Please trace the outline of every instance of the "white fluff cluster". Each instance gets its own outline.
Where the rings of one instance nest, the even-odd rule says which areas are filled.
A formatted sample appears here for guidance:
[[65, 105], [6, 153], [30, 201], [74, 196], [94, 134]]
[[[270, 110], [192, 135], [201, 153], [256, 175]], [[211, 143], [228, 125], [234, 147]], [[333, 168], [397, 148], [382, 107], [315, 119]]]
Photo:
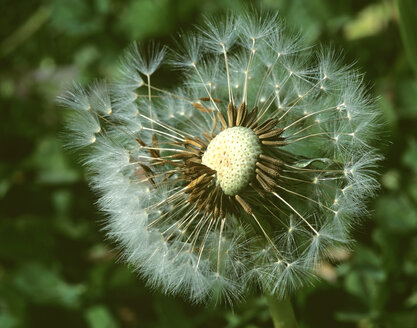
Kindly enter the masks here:
[[[309, 282], [321, 260], [327, 256], [332, 247], [348, 246], [350, 229], [366, 211], [364, 200], [373, 195], [378, 185], [373, 173], [380, 158], [370, 143], [374, 133], [378, 114], [364, 89], [361, 75], [349, 67], [343, 66], [333, 50], [321, 49], [317, 51], [302, 46], [298, 36], [287, 35], [281, 20], [274, 14], [248, 12], [242, 16], [230, 15], [220, 20], [209, 19], [196, 32], [180, 36], [177, 51], [170, 52], [154, 45], [144, 50], [135, 45], [125, 53], [120, 65], [120, 77], [111, 83], [96, 83], [88, 88], [76, 86], [59, 99], [68, 109], [67, 146], [83, 151], [85, 164], [91, 172], [91, 187], [98, 192], [100, 208], [107, 214], [106, 232], [121, 246], [124, 259], [135, 267], [152, 286], [159, 287], [168, 293], [181, 294], [195, 302], [204, 301], [211, 297], [237, 299], [253, 288], [283, 296]], [[224, 217], [208, 215], [189, 200], [175, 154], [182, 151], [181, 142], [188, 138], [204, 138], [205, 134], [219, 135], [221, 126], [214, 118], [218, 111], [225, 116], [228, 103], [246, 103], [249, 110], [257, 106], [259, 123], [276, 118], [276, 128], [282, 129], [283, 146], [262, 146], [262, 153], [279, 161], [279, 175], [271, 178], [275, 189], [260, 197], [249, 185], [239, 194], [253, 213], [239, 206], [239, 216], [235, 212]], [[162, 63], [184, 72], [178, 88], [160, 89], [152, 83], [152, 76]], [[163, 160], [169, 160], [166, 165], [160, 165]]]

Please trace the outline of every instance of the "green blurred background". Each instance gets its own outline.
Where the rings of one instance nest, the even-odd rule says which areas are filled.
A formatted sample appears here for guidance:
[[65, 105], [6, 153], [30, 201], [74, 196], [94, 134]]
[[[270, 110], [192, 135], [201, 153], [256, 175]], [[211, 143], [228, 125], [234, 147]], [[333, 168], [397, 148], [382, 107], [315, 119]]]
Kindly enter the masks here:
[[[139, 327], [272, 327], [265, 300], [254, 295], [233, 308], [192, 306], [180, 299], [163, 295], [146, 287], [143, 281], [125, 265], [117, 262], [117, 255], [101, 230], [103, 217], [94, 206], [96, 198], [89, 190], [82, 170], [75, 157], [62, 149], [60, 138], [62, 110], [55, 104], [56, 97], [74, 80], [87, 84], [97, 77], [111, 77], [115, 71], [119, 54], [134, 40], [146, 41], [153, 39], [169, 44], [180, 29], [189, 30], [202, 20], [203, 15], [232, 10], [238, 12], [248, 3], [236, 0], [221, 1], [177, 0], [1, 0], [0, 41], [0, 327], [90, 327], [94, 328]], [[337, 263], [326, 263], [319, 272], [323, 278], [312, 287], [300, 291], [294, 298], [295, 310], [301, 327], [417, 327], [417, 2], [413, 0], [386, 1], [358, 0], [335, 1], [331, 0], [264, 0], [251, 4], [278, 11], [291, 27], [300, 30], [308, 44], [326, 43], [345, 50], [347, 62], [357, 61], [382, 111], [385, 124], [382, 129], [380, 147], [386, 158], [380, 170], [382, 189], [379, 197], [370, 203], [372, 214], [353, 235], [357, 241], [352, 252], [340, 252]]]

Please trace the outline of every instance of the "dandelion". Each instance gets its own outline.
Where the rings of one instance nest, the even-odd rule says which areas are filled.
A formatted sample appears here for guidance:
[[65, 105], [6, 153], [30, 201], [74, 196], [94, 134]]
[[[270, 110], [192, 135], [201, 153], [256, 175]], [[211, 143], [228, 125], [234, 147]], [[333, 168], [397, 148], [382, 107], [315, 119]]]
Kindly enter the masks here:
[[[248, 12], [240, 17], [230, 15], [221, 20], [209, 19], [194, 33], [179, 36], [177, 52], [153, 45], [145, 49], [136, 44], [127, 50], [120, 63], [120, 76], [111, 83], [98, 82], [88, 88], [76, 86], [59, 99], [68, 108], [67, 145], [82, 151], [85, 164], [90, 171], [91, 187], [98, 192], [100, 208], [107, 214], [106, 230], [109, 236], [117, 241], [122, 250], [123, 258], [139, 271], [151, 285], [170, 293], [182, 295], [194, 302], [203, 302], [214, 297], [234, 301], [254, 289], [277, 299], [284, 299], [293, 291], [309, 283], [321, 261], [331, 255], [330, 248], [350, 246], [349, 232], [366, 210], [365, 201], [379, 187], [373, 173], [380, 158], [370, 143], [377, 125], [377, 113], [363, 86], [362, 76], [351, 67], [342, 65], [338, 54], [332, 49], [313, 50], [302, 46], [300, 38], [287, 33], [281, 20], [274, 14]], [[181, 75], [179, 87], [168, 89], [155, 87], [152, 77], [163, 62]]]

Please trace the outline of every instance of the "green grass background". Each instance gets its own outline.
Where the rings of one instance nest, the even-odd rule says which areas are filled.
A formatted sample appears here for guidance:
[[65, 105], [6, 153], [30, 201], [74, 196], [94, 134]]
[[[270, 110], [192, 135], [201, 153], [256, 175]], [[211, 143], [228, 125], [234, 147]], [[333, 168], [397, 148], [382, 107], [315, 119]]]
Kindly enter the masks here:
[[[272, 327], [265, 299], [253, 295], [234, 308], [193, 306], [177, 298], [163, 295], [146, 287], [143, 281], [125, 265], [117, 262], [117, 255], [101, 230], [102, 216], [93, 205], [96, 199], [89, 190], [82, 170], [75, 157], [63, 150], [60, 140], [62, 110], [55, 105], [55, 98], [74, 80], [85, 83], [114, 74], [119, 54], [134, 40], [147, 41], [153, 39], [169, 44], [180, 29], [189, 30], [201, 21], [204, 14], [215, 14], [230, 10], [239, 12], [247, 2], [235, 0], [30, 0], [2, 0], [0, 26], [0, 327], [80, 327], [103, 328], [130, 327], [174, 328], [211, 327]], [[413, 0], [343, 0], [262, 0], [251, 4], [278, 11], [291, 27], [301, 31], [308, 44], [326, 43], [345, 50], [347, 62], [357, 61], [383, 113], [384, 124], [378, 145], [386, 157], [380, 170], [381, 194], [369, 204], [373, 213], [353, 235], [357, 242], [350, 253], [341, 253], [337, 263], [328, 263], [321, 272], [323, 278], [312, 287], [300, 291], [294, 298], [295, 311], [301, 327], [417, 327], [417, 2]]]

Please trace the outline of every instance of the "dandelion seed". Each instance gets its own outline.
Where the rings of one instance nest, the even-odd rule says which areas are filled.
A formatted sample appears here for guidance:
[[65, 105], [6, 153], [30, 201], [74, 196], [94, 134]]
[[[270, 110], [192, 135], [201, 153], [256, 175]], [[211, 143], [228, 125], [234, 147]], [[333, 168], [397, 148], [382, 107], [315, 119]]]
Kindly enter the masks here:
[[[283, 23], [274, 15], [248, 12], [241, 17], [230, 15], [224, 20], [209, 19], [199, 32], [181, 36], [177, 51], [166, 60], [167, 48], [153, 45], [143, 52], [137, 44], [128, 50], [121, 61], [120, 77], [111, 83], [96, 83], [90, 88], [75, 87], [59, 99], [68, 108], [67, 143], [70, 148], [85, 149], [85, 163], [92, 172], [92, 186], [100, 195], [99, 205], [108, 214], [107, 231], [120, 245], [126, 260], [134, 265], [147, 279], [152, 286], [160, 286], [165, 292], [185, 295], [194, 302], [201, 302], [220, 293], [225, 300], [238, 299], [254, 286], [266, 292], [282, 297], [302, 286], [312, 277], [320, 260], [326, 256], [329, 245], [343, 247], [349, 243], [349, 229], [356, 218], [365, 212], [364, 200], [379, 188], [373, 174], [380, 157], [370, 145], [376, 125], [377, 114], [363, 87], [361, 75], [342, 64], [333, 50], [319, 49], [316, 62], [306, 62], [312, 50], [303, 47], [297, 36], [286, 36]], [[152, 74], [165, 62], [184, 71], [183, 81], [177, 89], [165, 90], [153, 85]]]

